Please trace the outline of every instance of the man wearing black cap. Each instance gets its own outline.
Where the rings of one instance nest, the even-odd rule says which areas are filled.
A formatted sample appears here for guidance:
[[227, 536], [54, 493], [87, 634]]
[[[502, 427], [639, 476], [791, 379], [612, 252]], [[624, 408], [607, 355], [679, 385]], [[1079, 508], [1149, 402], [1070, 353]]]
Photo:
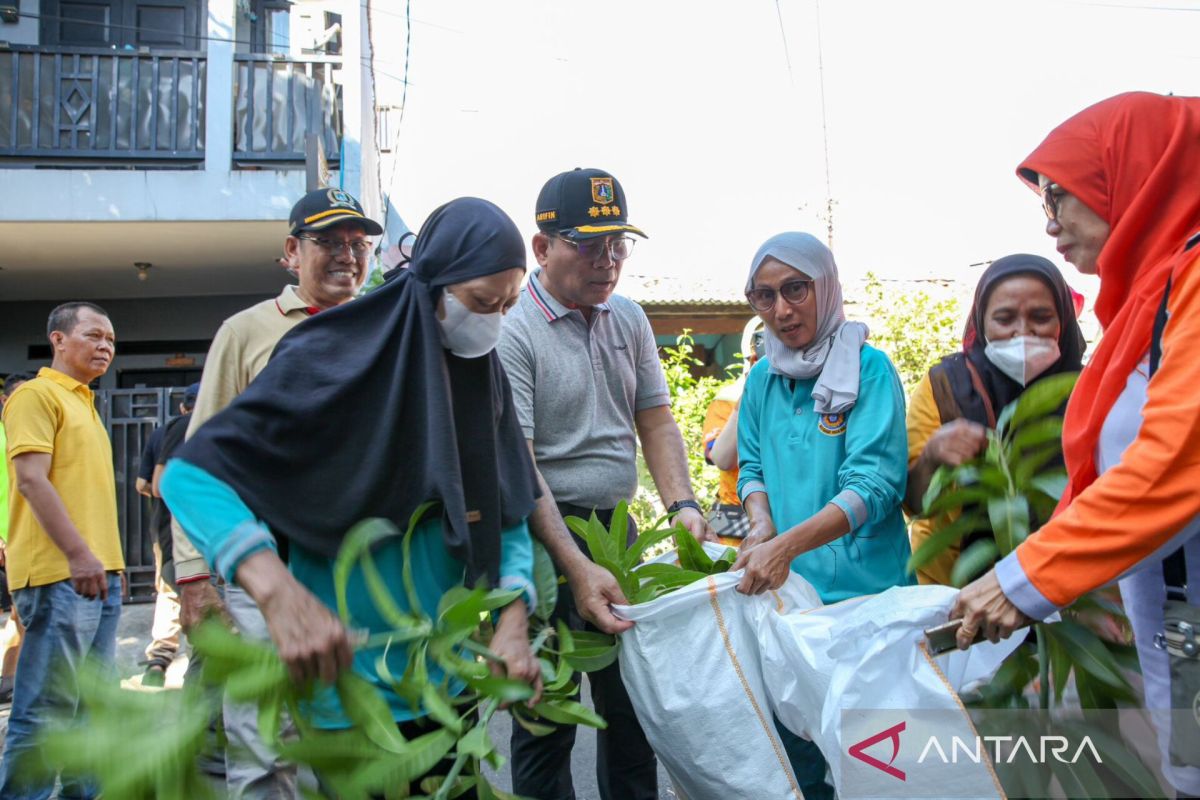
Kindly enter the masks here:
[[[265, 367], [278, 341], [292, 328], [311, 315], [353, 299], [368, 278], [369, 258], [374, 246], [369, 237], [383, 234], [382, 226], [365, 216], [356, 199], [340, 189], [326, 188], [309, 192], [294, 205], [289, 218], [290, 231], [285, 241], [283, 263], [298, 279], [298, 284], [285, 287], [278, 297], [259, 303], [227, 319], [218, 330], [206, 358], [198, 399], [188, 427], [188, 435], [232, 402]], [[226, 755], [226, 782], [229, 795], [236, 798], [293, 797], [297, 795], [295, 767], [280, 761], [258, 736], [256, 707], [226, 702], [223, 711], [229, 745]], [[209, 567], [177, 523], [173, 527], [177, 577], [182, 607], [181, 617], [185, 630], [208, 614], [222, 611], [222, 603], [210, 580]], [[264, 640], [269, 638], [265, 621], [248, 594], [234, 586], [227, 586], [224, 606], [243, 635]]]
[[[516, 306], [505, 317], [499, 351], [513, 389], [517, 413], [537, 465], [543, 493], [530, 520], [531, 531], [544, 543], [573, 590], [560, 595], [556, 614], [576, 629], [588, 622], [607, 632], [621, 632], [633, 624], [614, 617], [609, 604], [627, 602], [611, 574], [589, 561], [562, 521], [566, 515], [588, 517], [593, 511], [607, 525], [618, 502], [631, 500], [637, 488], [636, 451], [640, 439], [645, 461], [665, 504], [698, 539], [714, 538], [693, 495], [683, 441], [670, 411], [670, 399], [649, 320], [637, 304], [614, 293], [622, 266], [642, 230], [630, 224], [623, 187], [610, 173], [595, 169], [578, 169], [556, 175], [543, 187], [535, 208], [538, 231], [531, 244], [540, 269], [531, 274]], [[589, 676], [594, 706], [609, 724], [597, 737], [598, 783], [603, 800], [654, 800], [657, 796], [657, 765], [614, 664]], [[557, 726], [553, 733], [538, 738], [515, 726], [511, 746], [514, 793], [551, 800], [575, 798], [569, 766], [575, 726]]]

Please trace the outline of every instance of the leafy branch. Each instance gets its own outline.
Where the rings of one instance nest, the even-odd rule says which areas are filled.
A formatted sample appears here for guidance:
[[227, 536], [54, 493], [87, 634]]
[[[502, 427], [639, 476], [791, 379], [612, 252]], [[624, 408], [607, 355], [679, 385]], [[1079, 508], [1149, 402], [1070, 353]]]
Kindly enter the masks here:
[[[356, 629], [347, 598], [352, 573], [359, 568], [372, 603], [390, 629], [365, 638], [355, 649], [383, 650], [374, 663], [380, 680], [418, 716], [428, 718], [428, 731], [409, 739], [400, 732], [387, 699], [374, 684], [353, 672], [342, 672], [334, 686], [352, 728], [328, 731], [315, 727], [305, 708], [318, 686], [295, 684], [272, 645], [244, 639], [211, 619], [191, 634], [192, 644], [203, 659], [201, 683], [220, 692], [190, 684], [179, 692], [144, 693], [121, 690], [99, 667], [85, 666], [78, 678], [88, 726], [54, 725], [42, 743], [45, 762], [68, 774], [93, 776], [107, 796], [138, 800], [213, 797], [213, 791], [197, 765], [205, 750], [209, 722], [219, 713], [221, 691], [233, 699], [257, 704], [260, 734], [289, 762], [310, 766], [335, 797], [357, 800], [373, 797], [449, 799], [473, 788], [481, 799], [513, 797], [491, 785], [480, 769], [483, 762], [498, 768], [502, 761], [486, 727], [497, 710], [507, 703], [516, 722], [537, 736], [551, 732], [548, 722], [605, 728], [605, 721], [573, 698], [577, 690], [575, 672], [600, 669], [617, 658], [614, 637], [551, 626], [549, 620], [557, 598], [558, 578], [546, 552], [535, 543], [534, 579], [539, 601], [531, 615], [530, 638], [543, 675], [543, 698], [530, 709], [533, 688], [523, 682], [493, 675], [489, 665], [500, 660], [487, 646], [493, 612], [518, 598], [520, 591], [451, 587], [432, 611], [422, 607], [412, 574], [411, 538], [431, 503], [415, 511], [403, 535], [387, 520], [371, 519], [356, 525], [347, 536], [333, 568], [337, 611], [347, 629]], [[401, 579], [405, 604], [397, 601], [371, 554], [377, 544], [401, 535], [405, 559]], [[387, 656], [398, 648], [406, 652], [405, 670], [394, 675]], [[298, 737], [280, 736], [283, 713], [295, 720]], [[445, 759], [452, 762], [445, 777], [426, 777], [426, 772]], [[429, 664], [436, 664], [444, 678], [433, 680]]]

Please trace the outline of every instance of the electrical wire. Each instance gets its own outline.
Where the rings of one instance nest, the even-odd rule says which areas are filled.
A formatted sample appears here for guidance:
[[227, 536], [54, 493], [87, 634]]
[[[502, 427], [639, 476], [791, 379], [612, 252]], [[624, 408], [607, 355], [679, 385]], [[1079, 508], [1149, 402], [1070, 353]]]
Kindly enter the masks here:
[[787, 40], [786, 33], [782, 17], [782, 13], [780, 5], [780, 0], [775, 0], [775, 4], [780, 33], [781, 37], [790, 84], [794, 89], [795, 83], [790, 56], [790, 52]]
[[819, 87], [820, 91], [822, 129], [823, 137], [824, 163], [827, 195], [826, 204], [827, 246], [832, 250], [833, 242], [833, 199], [831, 185], [831, 175], [829, 149], [829, 138], [827, 120], [823, 63], [823, 55], [820, 10], [820, 0], [815, 0]]
[[[406, 37], [405, 43], [404, 76], [400, 111], [394, 135], [398, 136], [399, 129], [406, 113], [409, 66], [410, 62], [412, 25], [410, 16], [411, 8], [411, 0], [406, 0], [405, 5]], [[384, 194], [381, 183], [380, 193], [384, 203], [382, 226], [386, 233], [389, 213], [391, 209], [390, 194]], [[396, 148], [392, 148], [392, 167], [387, 186], [389, 192], [394, 183], [399, 160]]]

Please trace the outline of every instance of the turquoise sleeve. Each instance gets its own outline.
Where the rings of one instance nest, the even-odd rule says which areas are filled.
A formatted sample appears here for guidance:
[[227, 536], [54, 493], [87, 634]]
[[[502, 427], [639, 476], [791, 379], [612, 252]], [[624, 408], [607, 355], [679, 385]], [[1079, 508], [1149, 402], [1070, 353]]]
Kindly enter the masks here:
[[532, 542], [526, 520], [501, 532], [500, 589], [521, 589], [528, 610], [531, 615], [537, 606], [537, 593], [533, 578], [533, 555]]
[[858, 399], [847, 420], [845, 457], [838, 470], [839, 493], [832, 501], [846, 512], [853, 530], [865, 524], [880, 522], [899, 507], [905, 491], [907, 478], [907, 441], [904, 392], [897, 373], [885, 354], [872, 348], [864, 348]]
[[749, 494], [766, 491], [763, 475], [759, 431], [762, 401], [761, 395], [766, 366], [765, 359], [753, 368], [745, 383], [739, 408], [737, 436], [738, 454], [738, 496], [743, 503]]
[[229, 583], [235, 583], [234, 577], [241, 562], [254, 553], [267, 548], [276, 549], [275, 540], [268, 529], [245, 504], [233, 488], [204, 470], [181, 459], [170, 459], [161, 480], [160, 489], [165, 502], [190, 539], [212, 567]]

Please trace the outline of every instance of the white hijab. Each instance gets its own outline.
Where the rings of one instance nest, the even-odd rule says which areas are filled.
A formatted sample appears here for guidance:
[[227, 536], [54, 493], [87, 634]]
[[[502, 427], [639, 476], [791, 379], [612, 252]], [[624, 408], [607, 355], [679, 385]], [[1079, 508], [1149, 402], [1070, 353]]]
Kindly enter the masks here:
[[765, 353], [771, 372], [795, 379], [807, 379], [820, 375], [812, 392], [815, 411], [820, 414], [843, 414], [855, 405], [859, 391], [861, 348], [870, 331], [864, 323], [846, 321], [841, 286], [832, 252], [811, 234], [788, 231], [768, 239], [754, 255], [746, 286], [747, 291], [752, 288], [756, 273], [769, 256], [801, 272], [813, 280], [816, 304], [817, 334], [805, 349], [794, 349], [783, 344], [767, 325], [765, 332]]

